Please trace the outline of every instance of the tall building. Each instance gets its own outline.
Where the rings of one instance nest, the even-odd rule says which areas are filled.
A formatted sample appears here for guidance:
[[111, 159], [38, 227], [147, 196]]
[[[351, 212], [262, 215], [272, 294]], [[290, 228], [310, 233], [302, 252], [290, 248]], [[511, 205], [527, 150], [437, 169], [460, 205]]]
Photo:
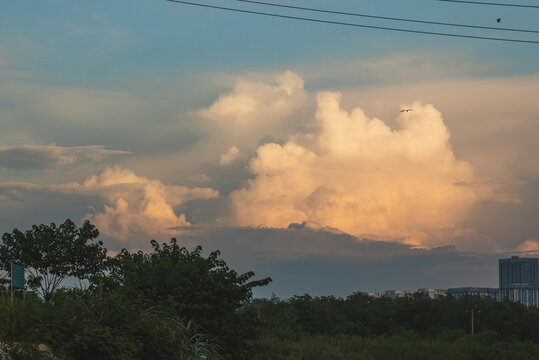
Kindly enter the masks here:
[[520, 302], [528, 306], [539, 306], [539, 259], [535, 258], [521, 258], [516, 255], [508, 259], [499, 259], [499, 283], [501, 300], [508, 299], [512, 301]]

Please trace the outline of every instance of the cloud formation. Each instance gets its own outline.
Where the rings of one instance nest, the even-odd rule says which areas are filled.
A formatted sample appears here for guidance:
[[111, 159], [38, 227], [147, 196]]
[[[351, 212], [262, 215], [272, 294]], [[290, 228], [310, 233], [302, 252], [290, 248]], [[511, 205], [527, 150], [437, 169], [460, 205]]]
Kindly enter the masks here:
[[[248, 166], [255, 177], [243, 188], [230, 194], [234, 223], [241, 226], [265, 226], [285, 228], [291, 223], [311, 221], [324, 226], [334, 227], [359, 237], [365, 236], [392, 239], [419, 246], [432, 246], [444, 244], [459, 232], [458, 224], [480, 197], [490, 197], [493, 192], [475, 176], [471, 164], [456, 159], [450, 145], [450, 133], [445, 125], [441, 114], [434, 106], [417, 102], [403, 107], [414, 111], [400, 113], [397, 119], [400, 129], [393, 129], [377, 118], [368, 118], [360, 107], [348, 112], [340, 107], [340, 93], [323, 92], [318, 95], [315, 119], [320, 131], [315, 133], [297, 136], [283, 145], [272, 143], [261, 145]], [[464, 182], [474, 186], [459, 186], [455, 184]]]
[[239, 149], [235, 146], [231, 146], [225, 153], [221, 155], [219, 162], [220, 165], [225, 166], [223, 165], [228, 165], [230, 164], [237, 159], [240, 153]]
[[222, 95], [209, 107], [196, 111], [194, 115], [206, 120], [209, 134], [218, 134], [220, 139], [225, 139], [236, 146], [241, 150], [256, 145], [259, 140], [265, 136], [285, 136], [295, 129], [297, 119], [293, 116], [299, 111], [305, 109], [309, 101], [309, 96], [305, 90], [302, 78], [290, 71], [286, 72], [276, 77], [276, 84], [270, 84], [259, 81], [238, 81], [233, 90]]
[[30, 145], [10, 146], [0, 146], [0, 167], [13, 168], [23, 168], [42, 169], [71, 164], [83, 161], [94, 161], [101, 160], [109, 156], [116, 155], [131, 154], [128, 151], [110, 150], [103, 146], [99, 145], [66, 147], [57, 145], [53, 143], [52, 144], [41, 146]]
[[104, 235], [120, 240], [125, 241], [131, 236], [137, 237], [141, 234], [151, 236], [176, 233], [166, 229], [174, 227], [190, 226], [184, 214], [177, 215], [173, 209], [190, 200], [197, 199], [210, 199], [218, 196], [218, 192], [209, 188], [190, 188], [183, 186], [174, 186], [166, 185], [161, 182], [136, 175], [133, 171], [113, 165], [100, 173], [89, 177], [84, 181], [80, 183], [75, 182], [56, 185], [38, 185], [30, 183], [0, 183], [0, 189], [12, 191], [22, 190], [44, 191], [91, 196], [102, 198], [104, 202], [104, 211], [90, 214], [86, 216]]
[[539, 252], [539, 242], [532, 240], [528, 240], [519, 245], [515, 250], [515, 251], [526, 252]]
[[296, 74], [290, 71], [287, 71], [276, 78], [277, 84], [274, 86], [260, 82], [241, 81], [237, 83], [233, 91], [220, 96], [218, 100], [208, 108], [200, 110], [197, 113], [202, 117], [219, 123], [223, 123], [229, 126], [244, 125], [255, 122], [277, 121], [295, 109], [302, 106], [305, 100], [305, 94], [303, 88], [304, 84], [302, 79]]
[[183, 186], [166, 186], [158, 180], [151, 180], [147, 178], [138, 176], [132, 171], [115, 166], [107, 169], [100, 174], [92, 176], [81, 184], [81, 190], [102, 196], [105, 200], [104, 212], [87, 216], [103, 233], [114, 238], [124, 240], [132, 234], [143, 233], [150, 235], [168, 233], [166, 229], [177, 226], [185, 226], [190, 225], [184, 214], [176, 215], [173, 208], [193, 199], [206, 199], [218, 196], [217, 192], [208, 188], [190, 188]]

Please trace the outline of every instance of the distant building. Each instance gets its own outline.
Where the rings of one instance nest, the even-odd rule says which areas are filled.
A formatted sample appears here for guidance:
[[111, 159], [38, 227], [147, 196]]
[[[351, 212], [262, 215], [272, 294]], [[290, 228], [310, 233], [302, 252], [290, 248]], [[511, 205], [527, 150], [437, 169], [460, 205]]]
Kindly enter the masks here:
[[427, 296], [431, 299], [438, 299], [439, 297], [447, 295], [445, 291], [440, 289], [425, 288], [421, 288], [417, 290], [417, 292]]
[[501, 300], [506, 299], [518, 302], [528, 306], [539, 306], [539, 259], [535, 258], [521, 258], [516, 255], [508, 259], [499, 259], [499, 283]]
[[405, 290], [388, 290], [384, 292], [383, 296], [386, 297], [390, 298], [394, 300], [398, 298], [402, 298], [410, 296], [410, 292]]
[[378, 292], [367, 292], [359, 291], [355, 293], [352, 294], [359, 294], [365, 296], [367, 296], [373, 298], [378, 298], [383, 296], [383, 294]]
[[378, 298], [382, 296], [382, 294], [377, 292], [366, 292], [368, 293], [364, 293], [368, 296], [374, 298]]
[[462, 297], [467, 295], [478, 296], [482, 296], [489, 297], [497, 301], [501, 300], [500, 299], [500, 291], [498, 288], [476, 287], [461, 287], [457, 288], [452, 288], [445, 290], [446, 293], [456, 298]]

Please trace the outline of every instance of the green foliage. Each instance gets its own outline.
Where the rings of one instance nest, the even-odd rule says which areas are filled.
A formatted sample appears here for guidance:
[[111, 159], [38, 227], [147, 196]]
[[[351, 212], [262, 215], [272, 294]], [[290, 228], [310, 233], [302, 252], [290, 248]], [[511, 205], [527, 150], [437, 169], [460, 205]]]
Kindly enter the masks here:
[[160, 245], [155, 241], [151, 242], [154, 251], [148, 254], [141, 252], [133, 253], [123, 250], [114, 260], [110, 276], [122, 290], [125, 297], [146, 307], [155, 306], [169, 309], [177, 316], [191, 321], [198, 330], [217, 340], [225, 353], [233, 354], [235, 358], [241, 357], [240, 353], [245, 339], [253, 335], [251, 330], [253, 322], [240, 311], [236, 311], [252, 296], [252, 289], [257, 286], [266, 285], [271, 279], [249, 281], [255, 275], [252, 271], [241, 275], [229, 268], [219, 256], [219, 251], [211, 252], [208, 257], [202, 256], [202, 248], [198, 247], [191, 251], [179, 246], [176, 239], [171, 239], [170, 243]]
[[22, 341], [36, 341], [39, 337], [39, 330], [41, 323], [40, 315], [43, 308], [41, 301], [32, 293], [27, 294], [27, 297], [24, 301], [19, 293], [12, 300], [9, 291], [2, 290], [0, 293], [0, 341], [11, 343]]
[[346, 299], [330, 297], [295, 296], [287, 300], [273, 299], [257, 299], [246, 306], [260, 309], [261, 319], [260, 326], [264, 328], [278, 329], [291, 329], [295, 331], [315, 334], [334, 335], [341, 333], [362, 336], [372, 336], [398, 334], [405, 332], [413, 332], [426, 338], [451, 340], [464, 332], [469, 334], [471, 326], [471, 310], [474, 309], [474, 323], [476, 332], [494, 332], [499, 339], [529, 341], [539, 344], [539, 309], [512, 302], [496, 302], [489, 298], [479, 297], [465, 297], [458, 299], [451, 297], [444, 297], [434, 300], [427, 297], [418, 296], [393, 300], [386, 298], [374, 298], [361, 294], [352, 294]]
[[[124, 296], [120, 289], [105, 290], [101, 287], [87, 290], [73, 289], [61, 289], [55, 293], [47, 306], [45, 340], [52, 345], [54, 352], [64, 359], [115, 359], [195, 359], [198, 349], [197, 343], [206, 338], [194, 332], [190, 325], [186, 325], [167, 308], [145, 307]], [[219, 359], [218, 354], [211, 344], [205, 347], [208, 359]]]
[[251, 360], [315, 360], [319, 359], [328, 360], [408, 360], [447, 360], [462, 359], [466, 360], [487, 359], [491, 360], [498, 359], [502, 360], [519, 359], [536, 359], [539, 352], [539, 345], [527, 342], [517, 342], [499, 341], [490, 333], [480, 333], [474, 336], [462, 334], [453, 341], [438, 339], [424, 339], [412, 333], [405, 332], [389, 336], [382, 335], [378, 336], [364, 337], [342, 334], [334, 336], [305, 333], [301, 333], [297, 339], [290, 339], [277, 336], [267, 333], [256, 340], [252, 345]]
[[0, 247], [0, 266], [4, 271], [9, 271], [12, 262], [24, 265], [28, 271], [27, 283], [30, 288], [38, 290], [46, 301], [50, 300], [52, 294], [65, 278], [70, 277], [85, 279], [92, 277], [104, 270], [106, 256], [106, 252], [101, 241], [92, 242], [99, 234], [98, 230], [90, 222], [86, 221], [80, 229], [69, 219], [58, 227], [53, 222], [49, 225], [33, 225], [32, 229], [24, 232], [14, 228], [13, 233], [4, 233]]

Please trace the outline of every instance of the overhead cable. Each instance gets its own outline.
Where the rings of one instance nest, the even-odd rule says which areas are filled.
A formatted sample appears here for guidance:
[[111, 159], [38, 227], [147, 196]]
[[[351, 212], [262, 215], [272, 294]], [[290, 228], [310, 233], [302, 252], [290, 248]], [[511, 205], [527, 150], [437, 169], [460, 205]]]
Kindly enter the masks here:
[[451, 23], [431, 21], [411, 19], [373, 15], [357, 13], [338, 11], [322, 9], [303, 7], [259, 1], [249, 0], [236, 0], [236, 1], [284, 8], [308, 11], [331, 14], [352, 16], [378, 19], [405, 22], [426, 24], [447, 26], [469, 28], [503, 31], [523, 32], [534, 33], [539, 33], [539, 30], [517, 29], [475, 25]]
[[486, 2], [476, 1], [454, 0], [438, 0], [436, 1], [449, 2], [459, 3], [470, 4], [479, 5], [500, 6], [509, 7], [530, 8], [538, 8], [539, 10], [539, 5], [516, 4], [506, 3], [500, 3]]
[[481, 36], [447, 33], [435, 32], [388, 27], [360, 24], [335, 21], [310, 18], [295, 16], [285, 15], [263, 12], [241, 9], [205, 4], [191, 2], [180, 0], [166, 0], [166, 1], [188, 5], [243, 13], [267, 16], [272, 17], [311, 22], [329, 24], [346, 26], [390, 31], [412, 33], [428, 35], [444, 36], [448, 37], [463, 38], [509, 42], [539, 44], [539, 41], [519, 39], [504, 38]]

